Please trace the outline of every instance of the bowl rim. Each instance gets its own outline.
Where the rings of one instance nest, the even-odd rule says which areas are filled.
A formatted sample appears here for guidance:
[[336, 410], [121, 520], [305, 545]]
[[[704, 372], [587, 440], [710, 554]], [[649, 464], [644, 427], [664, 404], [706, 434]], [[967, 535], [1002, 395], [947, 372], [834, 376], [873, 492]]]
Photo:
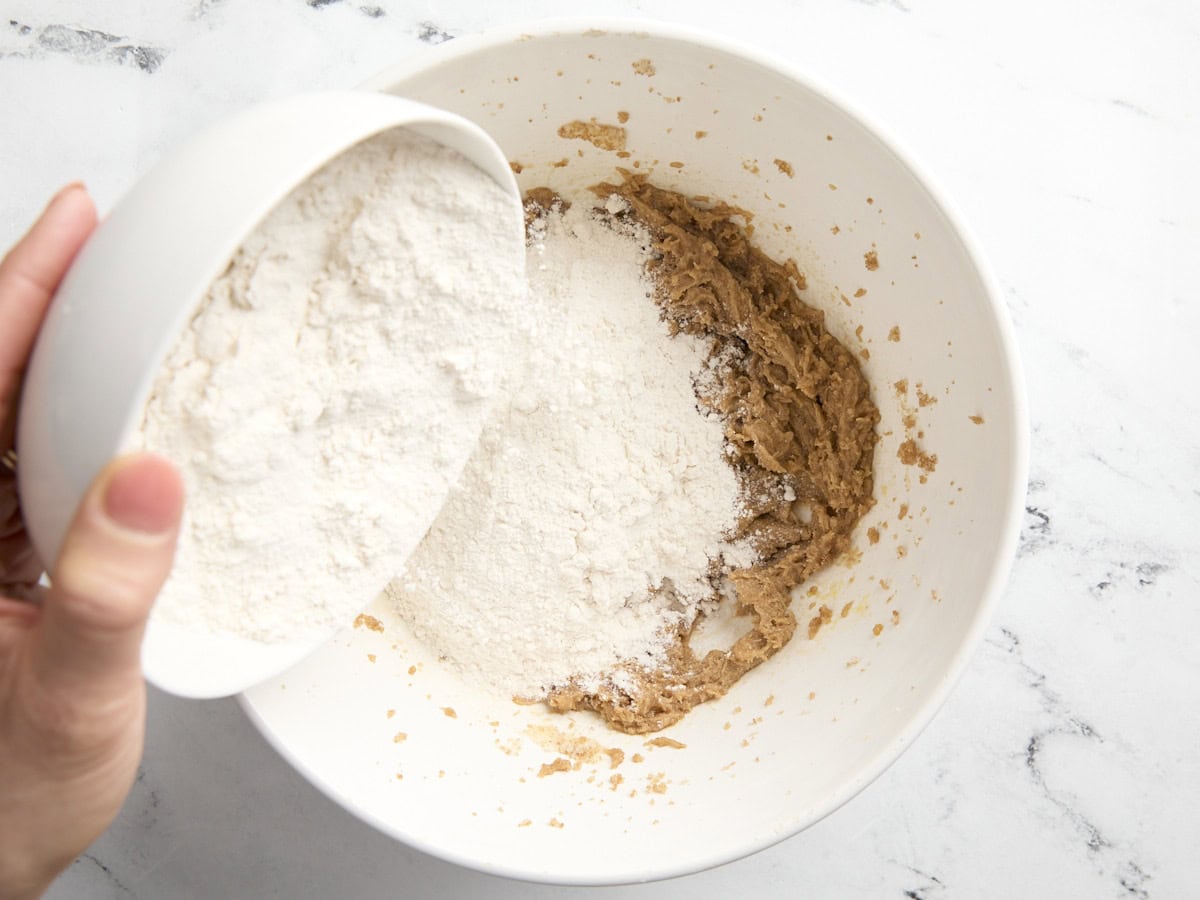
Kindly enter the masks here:
[[598, 32], [636, 35], [689, 43], [734, 56], [774, 71], [839, 109], [869, 132], [920, 185], [949, 224], [981, 284], [1007, 376], [1014, 425], [1008, 446], [1010, 491], [1001, 526], [1001, 534], [980, 599], [963, 638], [934, 689], [903, 728], [850, 779], [804, 809], [786, 826], [732, 841], [721, 852], [680, 860], [653, 870], [551, 873], [493, 862], [485, 863], [453, 848], [430, 842], [357, 806], [289, 750], [244, 692], [236, 698], [248, 717], [270, 745], [320, 791], [356, 817], [388, 835], [426, 854], [473, 870], [520, 881], [572, 886], [610, 886], [668, 879], [705, 871], [752, 855], [796, 835], [833, 813], [880, 777], [928, 726], [958, 683], [983, 638], [1002, 597], [1016, 553], [1027, 487], [1030, 442], [1026, 386], [1015, 330], [1004, 303], [1002, 290], [977, 238], [947, 191], [924, 168], [910, 148], [873, 114], [794, 63], [754, 45], [693, 26], [649, 18], [611, 16], [543, 18], [493, 27], [419, 51], [407, 60], [385, 68], [360, 84], [360, 89], [379, 90], [446, 62], [524, 40]]

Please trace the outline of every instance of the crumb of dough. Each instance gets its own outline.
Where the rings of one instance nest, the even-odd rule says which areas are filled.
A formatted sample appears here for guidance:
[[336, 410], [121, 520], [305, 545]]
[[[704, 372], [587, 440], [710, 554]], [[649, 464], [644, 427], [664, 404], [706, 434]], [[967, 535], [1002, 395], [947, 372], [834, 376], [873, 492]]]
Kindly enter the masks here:
[[930, 472], [935, 470], [938, 458], [936, 454], [927, 454], [917, 445], [916, 441], [910, 438], [902, 443], [897, 452], [897, 456], [904, 465], [916, 465], [924, 471]]
[[977, 425], [982, 425], [985, 421], [982, 415], [972, 415], [968, 417], [973, 423]]
[[586, 141], [601, 150], [617, 151], [626, 149], [627, 132], [625, 128], [615, 125], [599, 123], [593, 118], [586, 122], [575, 120], [559, 127], [557, 131], [558, 136], [565, 139], [576, 139]]
[[884, 626], [880, 623], [878, 623], [873, 626], [872, 633], [875, 636], [879, 636], [883, 632]]
[[874, 271], [879, 268], [879, 264], [877, 251], [873, 249], [864, 254], [865, 266], [867, 270]]
[[450, 707], [443, 707], [442, 711], [445, 716], [449, 718], [456, 719], [457, 715], [456, 711]]
[[610, 769], [616, 769], [624, 760], [624, 751], [615, 747], [605, 747], [598, 742], [581, 734], [563, 731], [548, 725], [529, 724], [525, 729], [525, 734], [541, 748], [565, 758], [570, 762], [573, 769], [578, 769], [587, 764], [596, 764], [607, 757]]
[[867, 534], [870, 545], [878, 543], [880, 536], [879, 530], [873, 526], [867, 529]]
[[[732, 538], [748, 540], [760, 561], [726, 576], [739, 612], [751, 619], [751, 629], [729, 647], [698, 655], [688, 643], [696, 624], [680, 630], [660, 670], [630, 670], [637, 683], [631, 692], [610, 684], [591, 691], [573, 683], [554, 688], [545, 699], [552, 710], [592, 709], [615, 729], [636, 734], [658, 731], [676, 722], [698, 704], [724, 695], [739, 678], [774, 655], [790, 641], [799, 624], [791, 606], [792, 590], [850, 548], [850, 534], [873, 502], [873, 464], [879, 413], [857, 359], [825, 328], [824, 313], [801, 300], [805, 277], [793, 261], [773, 261], [750, 242], [745, 211], [717, 201], [700, 208], [681, 194], [653, 186], [644, 175], [622, 171], [623, 181], [594, 186], [597, 197], [621, 196], [629, 205], [625, 214], [649, 228], [654, 254], [649, 266], [665, 321], [671, 330], [711, 338], [714, 356], [729, 363], [714, 370], [716, 385], [699, 397], [701, 403], [724, 419], [730, 463], [737, 473], [747, 508]], [[824, 605], [807, 627], [810, 638], [834, 616]]]
[[357, 616], [352, 624], [356, 628], [365, 627], [372, 632], [384, 632], [384, 625], [379, 619], [364, 613]]
[[620, 110], [617, 114], [617, 118], [619, 123], [624, 124], [628, 122], [630, 115], [628, 111]]
[[531, 819], [526, 818], [519, 822], [517, 826], [519, 828], [525, 827], [529, 827], [532, 823]]
[[400, 743], [404, 742], [407, 738], [407, 733], [403, 732], [397, 732], [393, 738], [393, 743]]
[[656, 70], [651, 60], [646, 58], [633, 61], [631, 65], [636, 74], [649, 77], [656, 74]]
[[810, 619], [808, 626], [808, 633], [809, 639], [815, 638], [822, 626], [830, 623], [833, 619], [832, 610], [827, 606], [823, 604], [818, 608], [818, 614]]
[[900, 342], [901, 338], [901, 332], [899, 326], [893, 326], [888, 333], [888, 340], [892, 342]]
[[556, 818], [551, 818], [547, 824], [551, 827], [562, 829], [565, 824]]
[[696, 140], [700, 140], [708, 136], [708, 132], [704, 130], [698, 130], [694, 132], [694, 137]]
[[555, 168], [561, 168], [566, 167], [569, 163], [569, 158], [563, 158], [559, 160], [552, 162], [550, 165]]
[[786, 175], [790, 178], [794, 178], [794, 170], [791, 164], [787, 161], [776, 157], [773, 161], [780, 172]]
[[571, 204], [554, 191], [545, 187], [535, 187], [525, 192], [524, 198], [525, 224], [527, 229], [540, 217], [547, 212], [554, 211], [565, 212]]
[[570, 208], [571, 203], [560, 196], [557, 192], [545, 187], [535, 187], [525, 192], [524, 197], [527, 225], [531, 218], [535, 219], [547, 211], [565, 211]]
[[550, 763], [542, 764], [536, 777], [543, 778], [558, 772], [566, 772], [571, 770], [572, 766], [569, 760], [559, 757]]
[[512, 170], [514, 174], [521, 174], [524, 168], [523, 164], [519, 162], [514, 160], [509, 162], [510, 169]]
[[664, 736], [660, 736], [645, 742], [646, 746], [665, 748], [682, 749], [686, 748], [686, 744], [682, 743], [678, 741]]
[[907, 394], [908, 388], [908, 379], [901, 379], [896, 381], [893, 386], [897, 395], [900, 396]]

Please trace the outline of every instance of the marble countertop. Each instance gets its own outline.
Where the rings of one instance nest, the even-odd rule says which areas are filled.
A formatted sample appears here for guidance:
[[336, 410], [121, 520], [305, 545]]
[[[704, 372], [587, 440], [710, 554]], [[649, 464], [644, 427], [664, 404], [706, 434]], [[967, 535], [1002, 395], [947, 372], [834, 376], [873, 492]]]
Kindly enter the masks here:
[[[750, 858], [679, 881], [598, 891], [611, 898], [737, 897], [1181, 897], [1200, 884], [1200, 753], [1200, 604], [1200, 456], [1199, 384], [1200, 278], [1200, 120], [1190, 86], [1200, 78], [1200, 7], [1189, 0], [1155, 0], [1134, 4], [1023, 0], [989, 4], [942, 0], [779, 0], [707, 6], [681, 0], [605, 0], [589, 5], [596, 14], [645, 16], [706, 27], [786, 56], [873, 111], [936, 173], [974, 226], [998, 273], [1023, 352], [1030, 389], [1033, 448], [1026, 521], [1009, 588], [983, 645], [942, 713], [898, 762], [854, 801], [804, 833]], [[163, 150], [203, 124], [253, 101], [306, 88], [348, 86], [429, 44], [505, 22], [554, 15], [561, 5], [545, 0], [508, 4], [382, 0], [109, 0], [6, 0], [0, 29], [0, 247], [16, 238], [57, 185], [83, 177], [105, 209]], [[517, 884], [467, 871], [394, 843], [336, 807], [278, 759], [233, 702], [183, 702], [152, 692], [146, 758], [130, 800], [114, 827], [58, 881], [53, 898], [262, 897], [560, 897], [583, 891]]]

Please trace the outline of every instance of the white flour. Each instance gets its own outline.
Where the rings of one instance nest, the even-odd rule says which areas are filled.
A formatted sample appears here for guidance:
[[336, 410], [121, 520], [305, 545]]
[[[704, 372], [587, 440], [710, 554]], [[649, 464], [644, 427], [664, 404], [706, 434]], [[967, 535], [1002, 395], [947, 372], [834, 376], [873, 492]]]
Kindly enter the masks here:
[[515, 201], [466, 159], [424, 138], [391, 131], [340, 156], [295, 191], [260, 225], [216, 283], [164, 364], [145, 408], [141, 445], [169, 456], [181, 467], [188, 490], [187, 512], [175, 569], [153, 613], [160, 620], [273, 642], [346, 625], [392, 578], [437, 514], [437, 503], [474, 447], [503, 373], [524, 338], [523, 240]]
[[[701, 601], [710, 596], [709, 565], [724, 553], [750, 561], [723, 541], [736, 522], [738, 484], [723, 456], [723, 425], [699, 412], [692, 382], [705, 365], [707, 342], [688, 336], [669, 337], [643, 272], [649, 238], [637, 229], [618, 234], [591, 215], [586, 197], [562, 217], [553, 216], [529, 248], [527, 267], [540, 325], [523, 383], [490, 423], [457, 488], [389, 594], [413, 631], [468, 677], [506, 693], [530, 694], [579, 674], [587, 682], [620, 661], [662, 662], [665, 629], [693, 618]], [[674, 597], [648, 594], [665, 583], [674, 587]], [[613, 197], [610, 212], [624, 203]]]

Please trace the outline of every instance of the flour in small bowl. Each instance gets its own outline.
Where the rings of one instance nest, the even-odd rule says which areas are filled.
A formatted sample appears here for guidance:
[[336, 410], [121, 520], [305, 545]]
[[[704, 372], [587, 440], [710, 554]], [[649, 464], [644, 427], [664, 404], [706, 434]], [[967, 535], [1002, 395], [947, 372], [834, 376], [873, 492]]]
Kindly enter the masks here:
[[156, 620], [272, 643], [342, 628], [385, 587], [425, 532], [475, 444], [508, 368], [520, 362], [528, 324], [519, 211], [515, 199], [461, 155], [415, 134], [393, 130], [349, 149], [292, 192], [256, 229], [209, 291], [161, 369], [145, 407], [138, 444], [171, 458], [183, 472], [189, 500], [175, 568], [155, 607]]
[[542, 696], [550, 686], [627, 677], [629, 663], [652, 669], [663, 662], [667, 647], [713, 595], [713, 580], [736, 558], [745, 565], [746, 551], [727, 542], [739, 516], [738, 481], [726, 458], [722, 420], [699, 410], [694, 384], [708, 360], [709, 342], [686, 334], [671, 336], [653, 296], [654, 286], [645, 273], [651, 238], [643, 228], [608, 220], [625, 203], [616, 197], [600, 212], [588, 198], [533, 223], [526, 267], [539, 325], [523, 379], [494, 417], [440, 515], [388, 593], [411, 629], [451, 665], [475, 682], [509, 694]]

